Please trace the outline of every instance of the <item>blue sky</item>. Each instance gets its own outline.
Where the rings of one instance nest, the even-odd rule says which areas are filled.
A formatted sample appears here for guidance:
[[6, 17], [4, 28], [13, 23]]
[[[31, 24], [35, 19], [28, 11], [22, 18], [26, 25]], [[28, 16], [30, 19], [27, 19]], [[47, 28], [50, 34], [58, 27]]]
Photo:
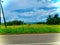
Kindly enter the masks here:
[[[60, 0], [3, 0], [4, 2], [2, 4], [3, 6], [6, 19], [6, 21], [17, 20], [21, 20], [25, 22], [37, 22], [42, 21], [40, 22], [46, 21], [46, 20], [48, 16], [49, 15], [53, 15], [57, 13], [58, 13], [60, 17]], [[1, 15], [1, 17], [2, 17], [2, 16]], [[3, 19], [2, 20], [3, 22]]]

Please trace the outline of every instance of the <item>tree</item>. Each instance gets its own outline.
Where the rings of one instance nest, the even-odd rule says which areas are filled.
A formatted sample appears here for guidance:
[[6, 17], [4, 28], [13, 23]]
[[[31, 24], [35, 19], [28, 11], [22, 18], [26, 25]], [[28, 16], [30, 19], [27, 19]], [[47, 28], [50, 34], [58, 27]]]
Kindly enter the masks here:
[[7, 22], [7, 25], [20, 25], [25, 23], [22, 21], [15, 20]]
[[52, 22], [52, 16], [50, 14], [47, 19], [47, 24], [51, 24]]
[[58, 14], [55, 14], [54, 18], [58, 18]]
[[60, 22], [60, 17], [59, 19], [58, 14], [55, 14], [53, 18], [50, 14], [49, 17], [47, 19], [47, 24], [59, 24]]
[[54, 20], [54, 24], [59, 24], [60, 22], [60, 17], [59, 19], [58, 14], [55, 14], [54, 18], [53, 16]]

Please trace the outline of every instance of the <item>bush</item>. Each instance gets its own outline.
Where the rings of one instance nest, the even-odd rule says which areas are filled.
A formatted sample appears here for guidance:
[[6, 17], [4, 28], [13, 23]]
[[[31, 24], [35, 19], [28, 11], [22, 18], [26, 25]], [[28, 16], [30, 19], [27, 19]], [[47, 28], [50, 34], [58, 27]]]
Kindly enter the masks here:
[[14, 21], [10, 21], [5, 24], [9, 25], [20, 25], [25, 23], [23, 21], [13, 20]]

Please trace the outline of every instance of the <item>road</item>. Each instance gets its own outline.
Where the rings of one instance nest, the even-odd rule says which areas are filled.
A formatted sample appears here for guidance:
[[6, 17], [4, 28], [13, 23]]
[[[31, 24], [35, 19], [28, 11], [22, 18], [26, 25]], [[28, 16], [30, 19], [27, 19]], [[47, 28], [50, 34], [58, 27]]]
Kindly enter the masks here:
[[16, 44], [21, 45], [55, 45], [59, 44], [60, 45], [60, 33], [55, 33], [57, 34], [54, 33], [50, 34], [52, 33], [48, 34], [26, 34], [14, 35], [0, 35], [0, 44], [5, 43], [3, 44], [10, 45], [18, 45]]

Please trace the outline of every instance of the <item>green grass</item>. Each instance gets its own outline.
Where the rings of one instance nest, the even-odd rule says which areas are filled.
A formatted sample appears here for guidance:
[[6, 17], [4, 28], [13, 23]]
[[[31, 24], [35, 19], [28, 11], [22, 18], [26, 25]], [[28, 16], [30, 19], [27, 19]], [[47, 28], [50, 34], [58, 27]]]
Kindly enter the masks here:
[[17, 26], [19, 25], [13, 26], [7, 26], [7, 31], [4, 26], [1, 26], [0, 30], [0, 34], [33, 34], [37, 33], [35, 34], [40, 33], [60, 33], [60, 25], [48, 25], [38, 24], [34, 24], [28, 25], [29, 24], [25, 25], [21, 25]]

